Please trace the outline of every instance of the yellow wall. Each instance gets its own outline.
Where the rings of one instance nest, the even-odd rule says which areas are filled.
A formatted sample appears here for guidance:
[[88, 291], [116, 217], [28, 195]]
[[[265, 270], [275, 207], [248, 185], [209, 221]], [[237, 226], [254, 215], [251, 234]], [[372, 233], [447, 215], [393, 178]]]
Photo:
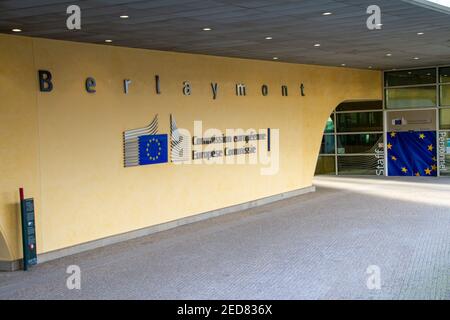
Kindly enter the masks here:
[[[20, 256], [21, 241], [20, 234], [19, 200], [18, 188], [22, 186], [26, 189], [28, 193], [40, 200], [40, 191], [38, 119], [38, 106], [36, 102], [37, 95], [35, 70], [32, 51], [33, 42], [29, 39], [18, 37], [10, 37], [0, 36], [0, 234], [0, 260], [11, 260]], [[40, 235], [38, 241], [42, 243]]]
[[[228, 206], [305, 187], [311, 185], [323, 129], [330, 112], [342, 101], [354, 99], [381, 99], [381, 72], [373, 71], [301, 65], [164, 52], [0, 35], [0, 177], [0, 231], [5, 240], [0, 237], [0, 260], [12, 260], [21, 257], [17, 202], [19, 185], [25, 187], [27, 195], [35, 197], [39, 253], [46, 252]], [[194, 120], [203, 120], [203, 128], [280, 128], [280, 172], [272, 176], [262, 176], [258, 165], [183, 165], [165, 164], [123, 168], [122, 131], [146, 126], [159, 113], [160, 133], [169, 133], [169, 113], [174, 114], [178, 126], [192, 130]], [[55, 89], [49, 93], [38, 92], [37, 69], [51, 70]], [[84, 89], [84, 82], [87, 76], [96, 77], [98, 93], [88, 94]], [[238, 81], [247, 85], [247, 97], [236, 97], [234, 86]], [[183, 96], [181, 83], [187, 80], [192, 84], [192, 96]], [[162, 94], [156, 95], [154, 89], [154, 74], [160, 75]], [[210, 81], [219, 83], [218, 99], [212, 100]], [[123, 94], [123, 81], [126, 77], [133, 81], [128, 95]], [[281, 97], [281, 84], [289, 85], [289, 97]], [[269, 96], [263, 97], [260, 90], [262, 83], [269, 86]], [[301, 97], [297, 87], [304, 82], [306, 97]]]

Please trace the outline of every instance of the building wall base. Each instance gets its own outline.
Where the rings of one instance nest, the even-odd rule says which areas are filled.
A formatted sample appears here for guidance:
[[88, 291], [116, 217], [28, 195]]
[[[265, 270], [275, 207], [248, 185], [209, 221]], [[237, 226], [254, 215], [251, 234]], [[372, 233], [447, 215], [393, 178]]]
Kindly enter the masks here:
[[[42, 263], [53, 260], [113, 244], [141, 237], [164, 231], [188, 224], [201, 221], [215, 217], [248, 209], [260, 206], [281, 200], [301, 195], [315, 191], [315, 186], [308, 187], [287, 192], [267, 197], [247, 202], [232, 206], [210, 211], [203, 213], [148, 227], [120, 234], [92, 241], [69, 247], [41, 254], [38, 255], [38, 263]], [[12, 261], [0, 261], [0, 271], [15, 271], [20, 269], [22, 264], [22, 259]]]

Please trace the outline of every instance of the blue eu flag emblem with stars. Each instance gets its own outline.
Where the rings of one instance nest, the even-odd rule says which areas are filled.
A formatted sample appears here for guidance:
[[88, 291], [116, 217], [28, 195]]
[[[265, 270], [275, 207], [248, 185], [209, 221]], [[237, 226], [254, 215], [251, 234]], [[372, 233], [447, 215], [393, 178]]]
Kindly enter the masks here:
[[164, 163], [168, 162], [168, 139], [167, 134], [160, 134], [156, 135], [149, 135], [139, 136], [139, 165], [146, 165], [151, 164]]
[[388, 157], [388, 171], [390, 176], [437, 176], [437, 162], [436, 139], [436, 131], [422, 131], [420, 132], [389, 132], [388, 135], [387, 145]]

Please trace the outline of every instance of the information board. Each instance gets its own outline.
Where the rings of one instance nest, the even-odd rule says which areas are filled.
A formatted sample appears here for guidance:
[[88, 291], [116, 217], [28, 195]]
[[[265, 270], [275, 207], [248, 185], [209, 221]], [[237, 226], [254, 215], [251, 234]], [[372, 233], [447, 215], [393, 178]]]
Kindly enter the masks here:
[[36, 236], [35, 222], [34, 201], [32, 198], [22, 200], [21, 206], [22, 220], [22, 229], [23, 251], [23, 266], [24, 270], [27, 270], [28, 266], [37, 264]]

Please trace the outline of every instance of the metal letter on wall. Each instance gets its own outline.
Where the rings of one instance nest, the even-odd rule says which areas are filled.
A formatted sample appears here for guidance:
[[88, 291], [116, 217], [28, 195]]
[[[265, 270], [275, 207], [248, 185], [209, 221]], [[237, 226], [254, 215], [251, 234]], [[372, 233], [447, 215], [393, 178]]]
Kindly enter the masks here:
[[187, 96], [191, 95], [192, 90], [189, 81], [184, 81], [183, 84], [183, 94]]
[[211, 87], [213, 95], [213, 96], [214, 101], [217, 97], [218, 89], [218, 84], [216, 83], [211, 83]]
[[85, 87], [87, 92], [90, 93], [95, 93], [96, 91], [96, 82], [94, 78], [90, 77], [88, 77], [85, 82]]
[[160, 77], [159, 75], [155, 75], [155, 86], [156, 94], [161, 94], [160, 85]]
[[50, 71], [44, 70], [39, 70], [38, 73], [39, 85], [41, 93], [42, 92], [50, 92], [53, 90], [52, 75]]
[[131, 80], [127, 79], [125, 79], [124, 82], [124, 93], [127, 94], [128, 94], [129, 90], [129, 86], [132, 82]]
[[245, 84], [239, 83], [237, 84], [236, 85], [236, 95], [239, 96], [246, 96], [246, 88]]

